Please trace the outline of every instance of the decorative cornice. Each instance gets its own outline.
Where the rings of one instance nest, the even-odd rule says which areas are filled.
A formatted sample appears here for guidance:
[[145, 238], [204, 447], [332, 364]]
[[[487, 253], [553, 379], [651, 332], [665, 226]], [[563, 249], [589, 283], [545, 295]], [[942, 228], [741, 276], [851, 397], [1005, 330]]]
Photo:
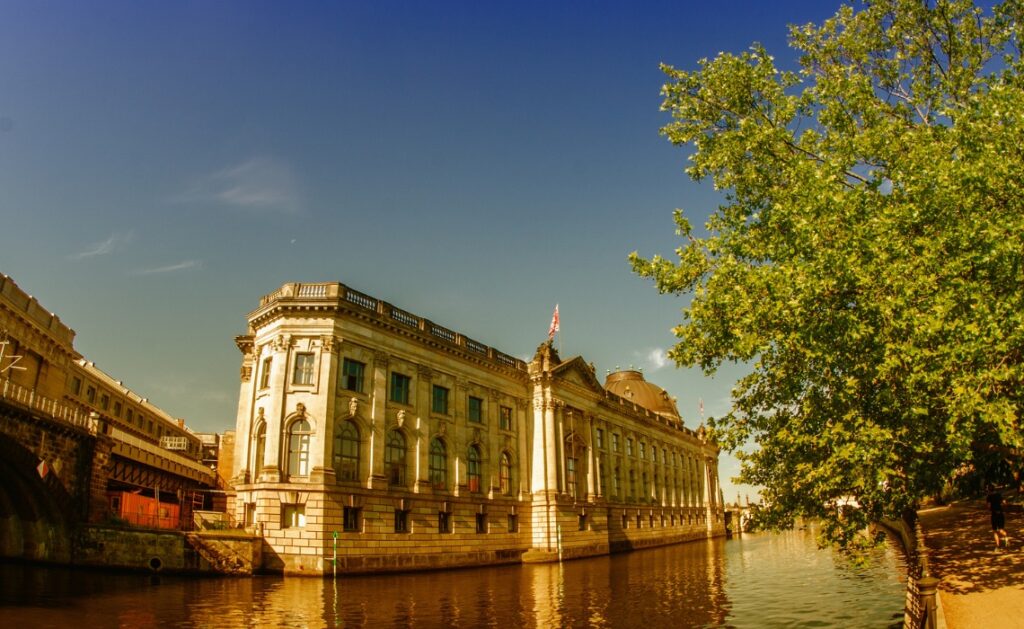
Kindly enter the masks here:
[[242, 335], [234, 337], [236, 345], [243, 355], [248, 356], [252, 354], [255, 346], [254, 343], [254, 337], [251, 335]]

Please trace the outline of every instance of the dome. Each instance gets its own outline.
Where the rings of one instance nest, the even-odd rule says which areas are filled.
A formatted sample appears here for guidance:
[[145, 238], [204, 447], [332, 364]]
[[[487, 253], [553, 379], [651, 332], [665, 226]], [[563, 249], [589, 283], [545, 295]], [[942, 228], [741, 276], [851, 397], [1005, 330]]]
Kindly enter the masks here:
[[668, 418], [682, 421], [674, 401], [665, 390], [658, 386], [645, 380], [642, 373], [637, 370], [622, 370], [608, 375], [604, 385], [606, 390], [662, 416]]

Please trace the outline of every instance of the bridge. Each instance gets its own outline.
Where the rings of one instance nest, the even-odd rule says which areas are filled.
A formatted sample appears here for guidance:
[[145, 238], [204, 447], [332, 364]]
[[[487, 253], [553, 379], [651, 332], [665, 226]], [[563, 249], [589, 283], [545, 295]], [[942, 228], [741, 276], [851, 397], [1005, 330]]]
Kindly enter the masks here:
[[110, 487], [146, 489], [183, 495], [187, 492], [216, 486], [214, 471], [198, 462], [139, 438], [117, 427], [112, 418], [96, 412], [85, 413], [79, 408], [48, 397], [9, 380], [0, 382], [0, 474], [4, 480], [0, 485], [0, 556], [62, 562], [70, 560], [72, 531], [77, 523], [105, 521], [110, 516], [107, 492]]

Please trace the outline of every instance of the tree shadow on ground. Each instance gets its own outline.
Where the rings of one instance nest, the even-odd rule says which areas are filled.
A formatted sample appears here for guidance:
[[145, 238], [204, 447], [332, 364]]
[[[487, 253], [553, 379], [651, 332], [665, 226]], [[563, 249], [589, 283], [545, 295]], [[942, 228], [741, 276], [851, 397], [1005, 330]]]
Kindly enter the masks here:
[[968, 594], [1013, 587], [1024, 593], [1024, 515], [1018, 508], [1006, 513], [1006, 523], [1010, 541], [1009, 549], [996, 550], [992, 534], [988, 507], [984, 501], [969, 501], [945, 507], [918, 512], [924, 532], [932, 574], [941, 578], [940, 589], [956, 594]]

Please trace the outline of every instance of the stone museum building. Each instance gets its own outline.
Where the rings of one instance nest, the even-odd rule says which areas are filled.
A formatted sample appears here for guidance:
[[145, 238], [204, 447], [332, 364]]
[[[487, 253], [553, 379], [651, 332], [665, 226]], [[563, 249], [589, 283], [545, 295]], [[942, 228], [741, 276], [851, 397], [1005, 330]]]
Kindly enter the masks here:
[[248, 332], [235, 340], [243, 355], [232, 481], [235, 494], [228, 504], [236, 518], [263, 531], [265, 567], [292, 573], [362, 572], [556, 560], [724, 535], [724, 517], [717, 471], [718, 447], [685, 425], [669, 395], [633, 369], [610, 374], [602, 384], [583, 357], [563, 359], [547, 340], [527, 363], [452, 330], [339, 283], [287, 284], [260, 299], [259, 307], [248, 315]]

